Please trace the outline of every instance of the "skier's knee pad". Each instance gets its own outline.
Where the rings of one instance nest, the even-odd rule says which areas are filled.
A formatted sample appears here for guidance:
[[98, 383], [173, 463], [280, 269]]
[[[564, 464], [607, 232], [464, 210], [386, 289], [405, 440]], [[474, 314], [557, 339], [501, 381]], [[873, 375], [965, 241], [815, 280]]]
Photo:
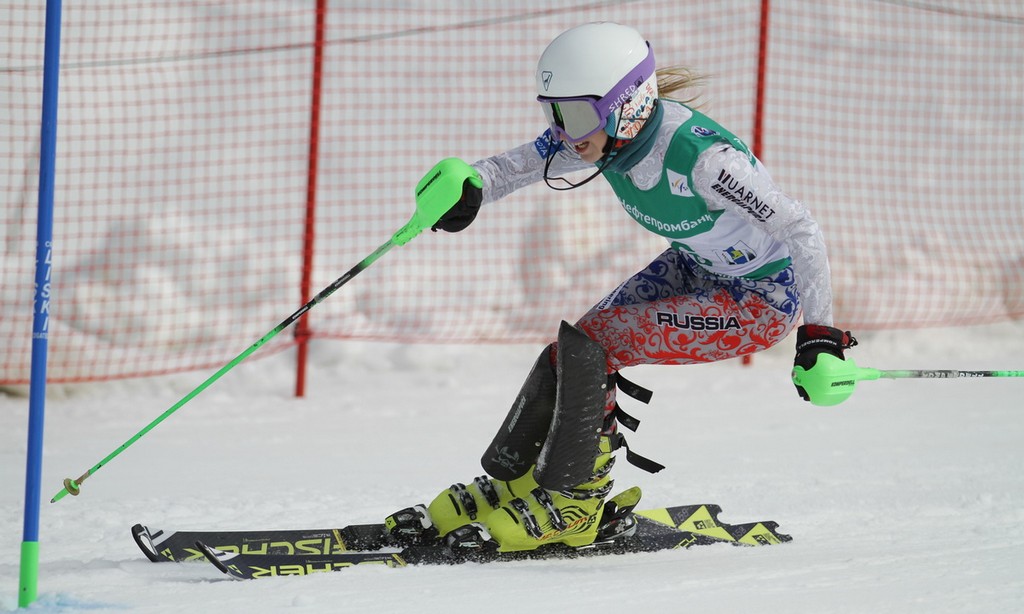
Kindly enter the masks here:
[[483, 468], [490, 475], [501, 480], [512, 480], [523, 475], [536, 463], [535, 477], [541, 486], [553, 490], [572, 488], [590, 479], [599, 449], [599, 440], [602, 429], [607, 378], [605, 353], [601, 346], [566, 322], [562, 322], [559, 332], [555, 371], [551, 368], [550, 345], [542, 352], [497, 434], [482, 459]]
[[545, 440], [553, 418], [556, 400], [556, 386], [555, 373], [551, 363], [552, 345], [548, 345], [540, 354], [501, 426], [482, 458], [482, 465], [487, 474], [499, 480], [513, 480], [526, 474], [535, 463]]
[[608, 381], [606, 355], [604, 349], [577, 328], [562, 321], [558, 338], [558, 351], [556, 359], [556, 393], [555, 414], [538, 458], [534, 475], [539, 485], [546, 489], [555, 491], [568, 490], [591, 480], [599, 453]]

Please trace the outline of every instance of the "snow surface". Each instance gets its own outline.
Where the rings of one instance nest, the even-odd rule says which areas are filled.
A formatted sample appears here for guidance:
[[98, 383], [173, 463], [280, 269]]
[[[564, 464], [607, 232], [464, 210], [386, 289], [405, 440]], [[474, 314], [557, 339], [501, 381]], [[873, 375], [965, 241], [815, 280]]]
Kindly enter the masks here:
[[[656, 392], [648, 408], [626, 399], [623, 404], [644, 423], [629, 439], [634, 449], [669, 466], [651, 476], [622, 462], [613, 474], [620, 488], [639, 483], [647, 506], [711, 502], [723, 506], [723, 521], [776, 520], [794, 542], [773, 548], [738, 548], [727, 546], [581, 560], [391, 569], [370, 566], [333, 574], [236, 583], [206, 564], [151, 564], [139, 553], [128, 532], [136, 521], [164, 528], [293, 528], [376, 521], [395, 509], [427, 500], [441, 489], [480, 474], [478, 458], [503, 418], [539, 346], [407, 346], [332, 341], [314, 344], [307, 398], [292, 398], [293, 358], [288, 352], [241, 364], [87, 481], [80, 496], [43, 504], [38, 612], [404, 612], [456, 614], [462, 612], [1023, 612], [1024, 604], [1024, 422], [1021, 379], [876, 381], [861, 383], [852, 399], [836, 408], [818, 408], [799, 401], [788, 380], [791, 339], [744, 367], [736, 361], [702, 366], [633, 368], [626, 375]], [[76, 478], [211, 374], [190, 373], [162, 378], [53, 388], [47, 402], [43, 496], [48, 502], [66, 476]], [[971, 329], [898, 331], [863, 335], [852, 355], [862, 366], [881, 368], [1024, 369], [1024, 324]], [[0, 396], [0, 611], [16, 610], [28, 400], [15, 392]]]

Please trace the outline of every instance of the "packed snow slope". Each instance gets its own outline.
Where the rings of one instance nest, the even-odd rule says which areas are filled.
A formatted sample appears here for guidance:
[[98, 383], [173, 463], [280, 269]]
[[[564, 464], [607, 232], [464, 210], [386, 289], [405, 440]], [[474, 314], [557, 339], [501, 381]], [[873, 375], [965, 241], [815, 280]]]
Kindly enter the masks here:
[[[613, 473], [619, 488], [640, 484], [646, 506], [712, 502], [721, 505], [725, 522], [775, 519], [794, 542], [768, 548], [721, 547], [577, 560], [394, 569], [367, 567], [331, 574], [236, 583], [206, 564], [151, 564], [139, 553], [128, 532], [134, 522], [169, 528], [298, 528], [373, 521], [480, 473], [478, 458], [500, 424], [539, 346], [437, 346], [331, 342], [315, 344], [307, 398], [292, 397], [293, 359], [287, 352], [240, 365], [84, 483], [81, 495], [42, 505], [39, 598], [30, 612], [417, 612], [628, 612], [944, 613], [1024, 611], [1024, 383], [1021, 379], [876, 381], [861, 383], [850, 401], [829, 409], [800, 402], [788, 380], [792, 339], [744, 367], [738, 361], [687, 367], [638, 367], [624, 374], [656, 392], [649, 407], [624, 399], [625, 408], [644, 422], [628, 439], [635, 450], [668, 466], [653, 476], [620, 462]], [[164, 378], [57, 387], [48, 392], [43, 487], [45, 500], [60, 490], [63, 478], [79, 476], [210, 375], [191, 373]], [[983, 328], [886, 332], [861, 335], [861, 345], [850, 352], [860, 365], [886, 369], [1024, 369], [1024, 326], [1006, 324]], [[21, 539], [28, 400], [17, 390], [0, 397], [0, 611], [17, 610], [18, 554]]]

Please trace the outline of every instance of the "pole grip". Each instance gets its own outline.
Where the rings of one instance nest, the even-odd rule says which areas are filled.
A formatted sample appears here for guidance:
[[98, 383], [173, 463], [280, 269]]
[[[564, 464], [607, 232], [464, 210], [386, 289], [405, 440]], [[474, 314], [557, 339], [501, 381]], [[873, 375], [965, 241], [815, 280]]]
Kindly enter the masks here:
[[464, 183], [468, 180], [478, 187], [482, 187], [483, 183], [479, 173], [470, 165], [458, 158], [453, 157], [442, 160], [426, 173], [415, 188], [416, 210], [410, 221], [392, 236], [392, 241], [397, 245], [403, 245], [426, 229], [434, 226], [458, 201], [457, 195], [462, 196]]

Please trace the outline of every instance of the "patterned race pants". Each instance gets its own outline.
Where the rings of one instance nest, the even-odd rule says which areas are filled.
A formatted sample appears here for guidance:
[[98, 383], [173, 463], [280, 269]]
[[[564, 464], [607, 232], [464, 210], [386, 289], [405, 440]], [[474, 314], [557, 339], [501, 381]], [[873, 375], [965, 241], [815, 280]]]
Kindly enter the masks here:
[[[765, 278], [753, 279], [725, 277], [706, 271], [686, 255], [674, 249], [668, 249], [641, 271], [624, 282], [578, 321], [576, 325], [605, 349], [610, 374], [626, 367], [644, 364], [690, 364], [717, 361], [762, 351], [781, 341], [794, 329], [800, 312], [798, 292], [791, 266]], [[610, 413], [615, 407], [615, 389], [610, 386], [605, 410]]]
[[766, 278], [750, 279], [719, 276], [705, 270], [686, 255], [674, 249], [668, 249], [644, 269], [623, 283], [579, 320], [576, 325], [604, 347], [607, 355], [609, 372], [641, 364], [687, 364], [717, 361], [766, 350], [787, 336], [795, 326], [800, 311], [798, 294], [791, 266]]

